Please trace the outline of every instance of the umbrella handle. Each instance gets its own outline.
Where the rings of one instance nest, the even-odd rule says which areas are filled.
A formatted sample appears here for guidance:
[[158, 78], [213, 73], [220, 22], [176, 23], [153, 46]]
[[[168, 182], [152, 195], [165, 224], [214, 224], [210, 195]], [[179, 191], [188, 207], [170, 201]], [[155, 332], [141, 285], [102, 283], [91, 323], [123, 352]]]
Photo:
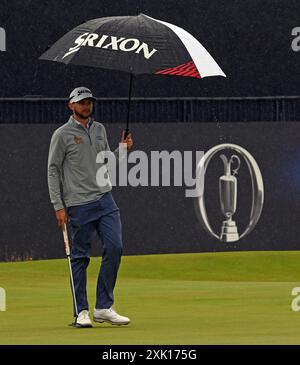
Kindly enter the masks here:
[[128, 138], [127, 137], [130, 133], [129, 127], [128, 129], [127, 127], [124, 131], [124, 139]]
[[133, 74], [131, 71], [130, 76], [129, 93], [128, 98], [127, 111], [127, 115], [126, 128], [124, 132], [125, 132], [124, 137], [125, 139], [128, 136], [129, 132], [129, 123], [130, 119], [131, 103], [132, 96], [133, 78]]

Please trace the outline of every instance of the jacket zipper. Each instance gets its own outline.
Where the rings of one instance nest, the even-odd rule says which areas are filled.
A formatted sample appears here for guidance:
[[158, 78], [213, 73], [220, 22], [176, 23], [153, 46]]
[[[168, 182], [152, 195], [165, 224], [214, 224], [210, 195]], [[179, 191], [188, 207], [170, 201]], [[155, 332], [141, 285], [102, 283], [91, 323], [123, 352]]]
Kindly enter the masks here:
[[88, 132], [84, 126], [81, 126], [85, 132], [88, 136], [90, 141], [90, 145], [92, 146], [93, 145], [92, 142], [89, 132], [89, 130]]

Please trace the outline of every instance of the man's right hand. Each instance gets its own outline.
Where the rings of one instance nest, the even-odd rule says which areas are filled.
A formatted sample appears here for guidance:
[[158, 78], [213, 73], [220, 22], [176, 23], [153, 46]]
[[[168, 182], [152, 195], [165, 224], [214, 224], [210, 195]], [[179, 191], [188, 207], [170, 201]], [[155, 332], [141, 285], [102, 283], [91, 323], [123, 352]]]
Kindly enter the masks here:
[[56, 217], [58, 225], [62, 230], [65, 223], [66, 225], [68, 218], [68, 216], [65, 209], [61, 209], [56, 211]]

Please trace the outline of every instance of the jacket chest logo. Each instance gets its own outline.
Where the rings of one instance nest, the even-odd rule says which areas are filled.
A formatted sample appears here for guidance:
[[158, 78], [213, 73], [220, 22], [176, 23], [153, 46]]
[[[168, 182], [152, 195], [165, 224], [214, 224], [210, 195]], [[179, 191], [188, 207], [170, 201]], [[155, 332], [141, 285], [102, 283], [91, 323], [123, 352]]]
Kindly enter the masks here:
[[83, 138], [82, 137], [74, 136], [74, 140], [76, 144], [83, 144], [84, 142]]

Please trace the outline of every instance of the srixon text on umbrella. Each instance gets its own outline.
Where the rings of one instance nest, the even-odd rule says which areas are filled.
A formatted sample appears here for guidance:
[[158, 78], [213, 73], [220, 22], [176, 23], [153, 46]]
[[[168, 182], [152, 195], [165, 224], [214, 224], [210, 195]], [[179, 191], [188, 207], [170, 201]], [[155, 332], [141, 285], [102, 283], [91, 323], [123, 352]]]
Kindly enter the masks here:
[[158, 51], [155, 49], [150, 50], [148, 44], [142, 42], [138, 39], [132, 38], [127, 39], [123, 37], [110, 36], [106, 35], [102, 35], [101, 38], [98, 34], [92, 33], [84, 33], [78, 37], [75, 41], [75, 46], [70, 48], [68, 52], [62, 57], [62, 59], [73, 53], [79, 51], [80, 47], [86, 46], [99, 48], [110, 49], [116, 51], [121, 51], [128, 52], [133, 51], [138, 54], [142, 51], [142, 53], [145, 59], [149, 59]]
[[5, 29], [0, 27], [0, 51], [6, 51], [6, 34]]

